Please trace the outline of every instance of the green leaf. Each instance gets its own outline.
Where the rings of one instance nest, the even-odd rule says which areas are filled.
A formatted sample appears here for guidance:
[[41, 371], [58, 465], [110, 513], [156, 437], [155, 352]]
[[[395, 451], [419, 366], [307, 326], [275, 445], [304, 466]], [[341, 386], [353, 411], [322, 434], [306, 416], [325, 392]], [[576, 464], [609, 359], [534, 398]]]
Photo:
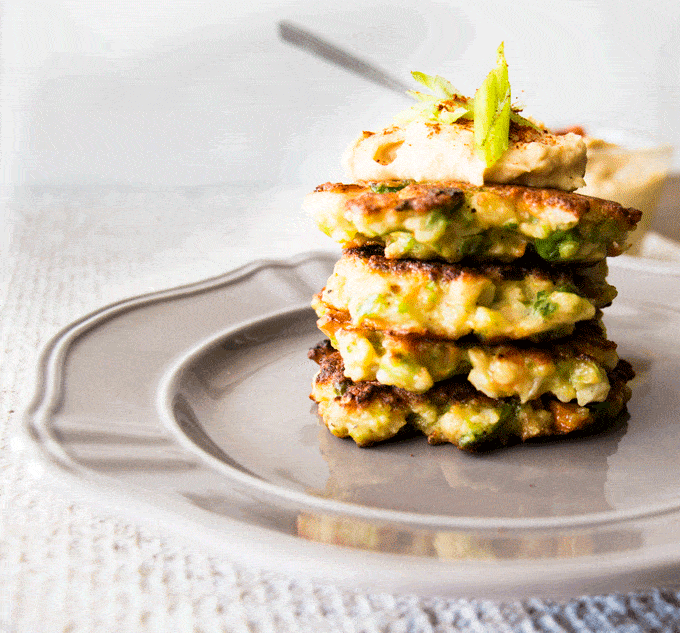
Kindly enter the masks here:
[[444, 123], [450, 124], [455, 122], [461, 118], [469, 115], [470, 111], [468, 107], [460, 107], [453, 111], [444, 110], [440, 110], [438, 117], [441, 122]]
[[433, 76], [417, 71], [413, 71], [411, 74], [416, 81], [428, 88], [438, 96], [444, 99], [453, 99], [460, 94], [452, 84], [447, 80], [439, 75]]
[[505, 153], [509, 144], [509, 132], [511, 109], [511, 91], [508, 76], [508, 68], [504, 53], [504, 46], [502, 42], [497, 51], [497, 65], [487, 76], [475, 95], [474, 100], [474, 146], [476, 154], [490, 167]]
[[411, 73], [416, 81], [430, 90], [434, 94], [429, 94], [413, 90], [406, 92], [419, 102], [410, 109], [395, 116], [395, 121], [399, 124], [406, 124], [416, 120], [432, 121], [437, 123], [452, 124], [464, 117], [474, 121], [474, 148], [476, 155], [480, 157], [489, 168], [505, 153], [509, 145], [510, 122], [542, 131], [537, 125], [519, 114], [521, 108], [514, 108], [511, 104], [511, 90], [508, 78], [508, 68], [504, 53], [504, 46], [502, 42], [497, 51], [496, 67], [489, 73], [473, 98], [469, 99], [461, 95], [449, 81], [438, 75], [434, 76], [415, 71]]
[[413, 90], [410, 90], [405, 93], [418, 101], [423, 102], [436, 102], [439, 100], [436, 96], [428, 94]]
[[413, 90], [407, 91], [408, 95], [420, 102], [408, 110], [398, 114], [393, 118], [397, 124], [407, 124], [415, 120], [424, 120], [438, 123], [451, 124], [463, 117], [472, 117], [472, 110], [471, 105], [466, 98], [462, 96], [449, 81], [440, 76], [433, 76], [420, 72], [412, 71], [413, 78], [435, 94], [428, 94]]
[[530, 120], [522, 116], [515, 110], [511, 108], [510, 116], [510, 120], [520, 125], [530, 127], [537, 131], [542, 132], [541, 128], [534, 123]]

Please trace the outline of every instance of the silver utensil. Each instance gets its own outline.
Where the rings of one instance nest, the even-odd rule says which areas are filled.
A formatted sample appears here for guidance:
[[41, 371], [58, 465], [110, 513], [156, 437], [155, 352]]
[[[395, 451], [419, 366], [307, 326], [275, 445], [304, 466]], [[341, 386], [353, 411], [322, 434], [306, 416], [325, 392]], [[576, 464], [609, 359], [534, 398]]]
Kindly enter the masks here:
[[322, 58], [381, 86], [405, 96], [405, 92], [412, 88], [376, 66], [355, 56], [305, 29], [288, 21], [279, 21], [278, 28], [280, 37], [285, 41]]

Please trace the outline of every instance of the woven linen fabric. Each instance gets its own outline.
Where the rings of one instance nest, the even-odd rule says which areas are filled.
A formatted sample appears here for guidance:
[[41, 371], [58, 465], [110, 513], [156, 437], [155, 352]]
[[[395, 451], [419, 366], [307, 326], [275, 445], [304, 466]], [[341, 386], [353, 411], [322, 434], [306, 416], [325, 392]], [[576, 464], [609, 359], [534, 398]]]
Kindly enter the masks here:
[[[246, 195], [237, 191], [185, 190], [149, 192], [112, 190], [105, 193], [30, 191], [4, 208], [3, 255], [0, 390], [1, 539], [0, 544], [0, 629], [1, 633], [202, 632], [284, 633], [288, 632], [427, 633], [450, 631], [584, 632], [589, 631], [680, 631], [680, 591], [662, 587], [644, 594], [585, 596], [563, 603], [538, 600], [499, 602], [357, 593], [237, 567], [214, 552], [201, 550], [187, 538], [93, 508], [73, 490], [47, 479], [38, 464], [25, 460], [18, 437], [22, 414], [34, 392], [39, 353], [56, 332], [79, 317], [116, 300], [217, 275], [256, 257], [285, 257], [316, 246], [307, 236], [304, 218], [276, 219], [276, 203], [269, 209], [267, 236], [262, 235], [262, 215], [247, 214]], [[279, 200], [282, 209], [299, 195], [295, 191]]]

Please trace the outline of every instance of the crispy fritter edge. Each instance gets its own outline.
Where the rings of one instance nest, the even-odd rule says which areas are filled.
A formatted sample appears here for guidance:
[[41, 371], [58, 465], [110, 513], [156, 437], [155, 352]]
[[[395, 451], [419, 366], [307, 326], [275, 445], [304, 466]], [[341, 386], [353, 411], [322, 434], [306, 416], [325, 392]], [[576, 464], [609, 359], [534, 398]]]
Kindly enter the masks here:
[[[640, 220], [642, 213], [638, 209], [625, 207], [613, 201], [577, 193], [547, 188], [539, 188], [516, 185], [489, 184], [482, 186], [475, 186], [467, 183], [454, 181], [444, 181], [435, 183], [410, 183], [398, 191], [391, 191], [384, 193], [376, 193], [371, 189], [372, 182], [361, 182], [349, 184], [327, 182], [316, 187], [314, 192], [326, 192], [339, 194], [358, 193], [347, 202], [354, 210], [368, 215], [391, 208], [402, 209], [406, 208], [425, 213], [435, 208], [455, 207], [461, 201], [465, 194], [489, 192], [507, 200], [522, 204], [529, 208], [537, 208], [548, 207], [568, 213], [579, 220], [594, 212], [603, 217], [615, 220], [633, 230]], [[385, 184], [397, 187], [401, 181], [390, 181]]]
[[[439, 382], [431, 389], [423, 394], [412, 393], [400, 388], [381, 384], [376, 381], [354, 382], [344, 376], [343, 364], [339, 353], [331, 347], [329, 341], [323, 341], [309, 351], [308, 357], [321, 366], [314, 380], [318, 383], [332, 382], [343, 386], [342, 394], [336, 397], [353, 406], [366, 406], [377, 399], [388, 407], [408, 407], [410, 401], [415, 402], [425, 399], [449, 403], [474, 401], [479, 404], [495, 407], [515, 403], [515, 398], [493, 399], [476, 390], [467, 380], [456, 377]], [[533, 402], [554, 415], [551, 432], [530, 439], [544, 440], [556, 437], [587, 435], [600, 432], [613, 424], [622, 412], [631, 394], [627, 383], [635, 377], [635, 372], [629, 362], [621, 359], [615, 368], [608, 373], [612, 388], [606, 401], [586, 407], [580, 407], [575, 403], [562, 403], [547, 394]], [[479, 443], [458, 448], [474, 453], [481, 453], [524, 441], [519, 435], [514, 434], [499, 437], [493, 436]], [[570, 418], [585, 409], [591, 412], [587, 423], [574, 427]], [[614, 406], [616, 414], [612, 416], [603, 413], [607, 406]], [[432, 444], [443, 440], [427, 438]]]

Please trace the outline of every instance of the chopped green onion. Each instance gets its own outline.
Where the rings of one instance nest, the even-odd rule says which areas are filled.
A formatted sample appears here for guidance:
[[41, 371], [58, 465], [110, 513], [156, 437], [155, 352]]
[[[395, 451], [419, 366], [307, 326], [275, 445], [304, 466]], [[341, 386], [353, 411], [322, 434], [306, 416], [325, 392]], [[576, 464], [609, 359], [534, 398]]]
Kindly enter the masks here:
[[483, 160], [487, 166], [491, 166], [504, 154], [508, 147], [511, 105], [511, 90], [508, 78], [508, 68], [504, 53], [504, 46], [502, 42], [497, 51], [497, 65], [487, 76], [475, 95], [474, 100], [474, 146], [476, 154]]
[[538, 292], [533, 305], [534, 310], [540, 314], [543, 318], [549, 318], [558, 308], [557, 304], [550, 300], [551, 291], [545, 290]]
[[387, 300], [385, 296], [381, 294], [372, 294], [365, 299], [357, 308], [355, 316], [357, 323], [360, 323], [364, 318], [379, 314], [387, 308]]
[[572, 257], [578, 252], [580, 245], [578, 239], [578, 235], [575, 229], [570, 229], [566, 230], [555, 230], [547, 237], [534, 240], [534, 247], [537, 253], [544, 259], [550, 261], [558, 261], [568, 259]]

